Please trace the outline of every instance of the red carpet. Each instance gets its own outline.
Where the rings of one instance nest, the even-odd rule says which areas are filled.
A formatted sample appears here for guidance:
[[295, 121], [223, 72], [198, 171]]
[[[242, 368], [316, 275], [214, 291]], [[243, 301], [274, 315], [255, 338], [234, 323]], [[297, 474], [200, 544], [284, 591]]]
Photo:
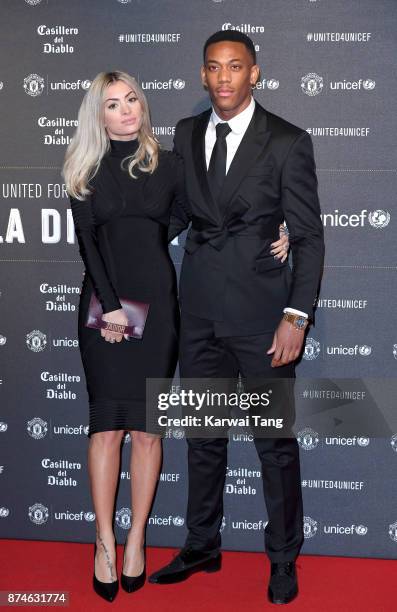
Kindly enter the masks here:
[[[128, 595], [121, 588], [114, 603], [103, 602], [92, 590], [93, 545], [68, 543], [14, 540], [2, 540], [0, 546], [0, 590], [20, 590], [69, 591], [70, 603], [68, 610], [90, 612], [110, 609], [167, 612], [225, 612], [274, 610], [279, 608], [269, 603], [266, 598], [266, 588], [269, 564], [264, 554], [227, 552], [223, 556], [223, 567], [220, 572], [212, 574], [196, 574], [186, 582], [165, 586], [146, 584], [144, 588], [135, 594]], [[328, 557], [300, 556], [298, 566], [300, 596], [285, 608], [292, 611], [319, 612], [394, 612], [396, 608], [397, 561]], [[149, 548], [147, 553], [148, 573], [152, 572], [171, 559], [176, 551], [168, 549]], [[122, 547], [118, 546], [118, 571], [121, 571]], [[34, 610], [39, 608], [28, 606], [20, 609]]]

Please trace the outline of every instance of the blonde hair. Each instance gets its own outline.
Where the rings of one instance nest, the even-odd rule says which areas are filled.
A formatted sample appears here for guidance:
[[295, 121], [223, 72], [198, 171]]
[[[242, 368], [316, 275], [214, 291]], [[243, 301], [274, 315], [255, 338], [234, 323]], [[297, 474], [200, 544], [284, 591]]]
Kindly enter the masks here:
[[95, 77], [83, 99], [78, 115], [78, 126], [71, 142], [67, 148], [62, 173], [65, 180], [67, 192], [73, 197], [83, 201], [91, 192], [87, 185], [98, 171], [102, 158], [110, 149], [110, 143], [104, 124], [104, 98], [106, 90], [109, 85], [118, 81], [123, 81], [134, 91], [142, 109], [142, 121], [138, 136], [139, 145], [135, 154], [124, 159], [128, 161], [128, 172], [132, 178], [137, 178], [132, 171], [135, 167], [144, 172], [153, 173], [158, 164], [159, 144], [153, 134], [148, 104], [144, 93], [135, 78], [122, 71], [102, 72]]

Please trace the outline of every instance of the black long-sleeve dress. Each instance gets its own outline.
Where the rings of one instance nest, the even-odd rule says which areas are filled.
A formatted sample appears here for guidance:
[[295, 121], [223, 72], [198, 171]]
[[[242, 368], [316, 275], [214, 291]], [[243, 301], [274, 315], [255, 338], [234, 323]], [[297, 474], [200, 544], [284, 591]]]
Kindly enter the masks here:
[[[103, 157], [98, 173], [90, 183], [94, 191], [84, 202], [71, 198], [71, 206], [80, 253], [86, 268], [79, 303], [78, 330], [79, 344], [89, 399], [89, 438], [93, 433], [111, 430], [128, 430], [149, 431], [146, 410], [146, 378], [172, 378], [177, 362], [179, 314], [175, 268], [168, 252], [168, 231], [171, 209], [178, 215], [182, 201], [180, 196], [183, 183], [181, 163], [173, 153], [160, 150], [158, 167], [152, 175], [135, 170], [138, 179], [133, 179], [120, 165], [126, 156], [136, 152], [138, 141], [111, 141], [111, 151]], [[85, 327], [91, 291], [95, 291], [105, 313], [121, 308], [119, 297], [150, 303], [150, 307], [143, 338], [111, 343], [103, 339], [99, 330]]]

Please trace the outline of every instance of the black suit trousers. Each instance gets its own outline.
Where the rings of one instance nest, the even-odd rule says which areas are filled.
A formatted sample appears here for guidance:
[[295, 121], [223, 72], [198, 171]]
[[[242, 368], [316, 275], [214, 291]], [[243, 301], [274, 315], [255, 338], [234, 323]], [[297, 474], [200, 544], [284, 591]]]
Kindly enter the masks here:
[[[257, 377], [293, 379], [295, 375], [293, 363], [273, 369], [270, 365], [272, 357], [266, 354], [272, 343], [273, 334], [225, 337], [217, 337], [215, 322], [186, 313], [182, 308], [180, 342], [180, 378], [237, 378], [239, 373], [244, 377]], [[254, 434], [254, 441], [261, 465], [264, 496], [269, 520], [265, 530], [265, 547], [271, 562], [285, 562], [296, 559], [303, 542], [303, 518], [299, 454], [299, 448], [295, 437], [259, 437]], [[189, 488], [187, 518], [188, 533], [186, 545], [198, 550], [211, 550], [219, 548], [221, 543], [220, 530], [223, 514], [223, 494], [226, 473], [228, 436], [220, 438], [207, 438], [187, 437]]]

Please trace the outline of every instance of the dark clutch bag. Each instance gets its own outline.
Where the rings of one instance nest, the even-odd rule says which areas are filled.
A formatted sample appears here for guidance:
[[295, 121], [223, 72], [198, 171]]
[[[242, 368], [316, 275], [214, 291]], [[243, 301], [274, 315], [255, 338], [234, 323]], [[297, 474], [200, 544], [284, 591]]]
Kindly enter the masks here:
[[114, 332], [122, 333], [137, 339], [142, 338], [149, 309], [149, 304], [135, 301], [123, 298], [119, 298], [123, 310], [127, 316], [128, 320], [128, 325], [124, 327], [120, 325], [102, 320], [103, 311], [100, 302], [93, 291], [89, 305], [86, 326], [90, 328], [101, 329], [107, 329]]

